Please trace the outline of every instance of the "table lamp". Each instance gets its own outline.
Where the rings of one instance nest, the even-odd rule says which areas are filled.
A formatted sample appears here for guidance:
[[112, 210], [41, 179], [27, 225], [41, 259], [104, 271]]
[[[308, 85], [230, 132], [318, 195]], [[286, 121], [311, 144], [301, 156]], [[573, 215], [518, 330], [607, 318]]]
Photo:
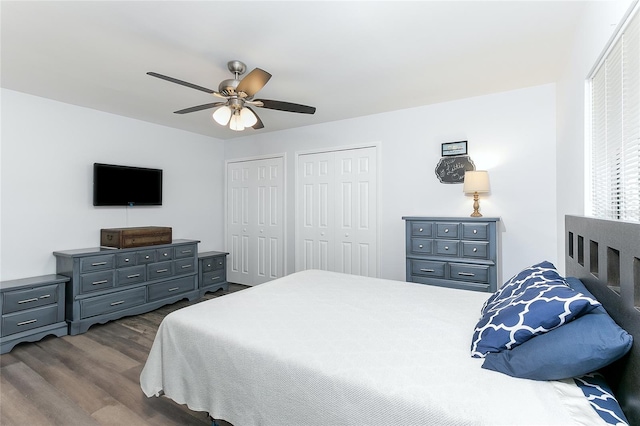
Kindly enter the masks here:
[[473, 194], [474, 200], [473, 206], [474, 210], [470, 217], [482, 217], [482, 215], [479, 211], [479, 203], [478, 201], [479, 193], [488, 193], [490, 188], [489, 185], [489, 177], [487, 171], [466, 171], [464, 177], [463, 192], [466, 194]]

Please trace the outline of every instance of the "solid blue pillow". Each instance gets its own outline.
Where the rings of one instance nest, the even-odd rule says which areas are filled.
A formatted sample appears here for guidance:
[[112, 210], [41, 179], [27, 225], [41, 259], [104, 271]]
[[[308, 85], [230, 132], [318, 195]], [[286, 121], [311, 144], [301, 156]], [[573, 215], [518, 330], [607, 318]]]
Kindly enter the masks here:
[[[551, 331], [537, 336], [510, 350], [486, 354], [482, 368], [500, 372], [515, 377], [537, 380], [557, 380], [584, 375], [595, 371], [619, 359], [630, 350], [633, 342], [632, 336], [616, 324], [601, 305], [588, 313]], [[580, 280], [571, 277], [566, 280], [574, 290], [588, 297], [594, 298], [586, 289]]]
[[497, 304], [503, 301], [521, 293], [529, 286], [534, 284], [554, 282], [562, 279], [552, 262], [544, 261], [526, 268], [521, 271], [505, 282], [484, 304], [481, 310], [482, 314], [491, 309]]
[[561, 277], [559, 280], [547, 281], [530, 285], [522, 292], [498, 303], [484, 313], [476, 325], [472, 339], [471, 352], [472, 357], [485, 357], [486, 353], [498, 352], [516, 347], [536, 336], [550, 331], [576, 318], [587, 313], [600, 305], [598, 301], [572, 290]]

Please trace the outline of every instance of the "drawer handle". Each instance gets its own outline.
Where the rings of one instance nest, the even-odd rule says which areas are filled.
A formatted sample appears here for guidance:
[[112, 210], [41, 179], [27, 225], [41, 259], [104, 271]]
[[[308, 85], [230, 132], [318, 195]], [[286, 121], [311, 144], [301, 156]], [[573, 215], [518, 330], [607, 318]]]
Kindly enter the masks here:
[[472, 252], [473, 250], [473, 252], [477, 252], [477, 248], [473, 248]]
[[419, 248], [423, 248], [423, 245], [421, 244], [420, 243]]
[[190, 253], [193, 251], [191, 250], [182, 250], [181, 253], [188, 254], [186, 253]]
[[98, 285], [108, 283], [108, 280], [102, 280], [100, 281], [92, 282], [92, 285]]
[[127, 276], [127, 278], [132, 279], [130, 278], [135, 278], [140, 277], [140, 276], [139, 272], [138, 274], [132, 274]]
[[157, 270], [156, 273], [161, 273], [168, 272], [168, 269], [159, 269], [161, 270]]
[[211, 280], [215, 280], [214, 281], [220, 278], [220, 276], [215, 276], [217, 277], [212, 277]]
[[37, 301], [40, 299], [36, 298], [30, 298], [32, 299], [27, 299], [19, 301], [18, 300], [18, 304], [19, 304], [27, 303]]
[[435, 270], [433, 269], [429, 269], [424, 268], [420, 269], [420, 271], [425, 272], [435, 272]]
[[445, 250], [449, 250], [449, 247], [447, 246], [445, 246]]
[[221, 261], [217, 264], [222, 265], [223, 265], [223, 262]]
[[47, 295], [40, 296], [40, 299], [45, 299], [51, 297], [51, 295], [49, 294], [45, 294]]
[[122, 304], [126, 301], [122, 300], [120, 301], [111, 303], [110, 306], [114, 306]]
[[423, 228], [419, 228], [419, 232], [423, 232]]
[[210, 263], [205, 266], [210, 267], [212, 266], [212, 265]]
[[146, 254], [145, 259], [150, 259], [150, 257], [151, 256], [147, 255]]
[[179, 290], [179, 287], [174, 287], [167, 290], [170, 292], [174, 291]]
[[473, 234], [477, 234], [477, 230], [475, 228], [473, 231]]
[[443, 231], [446, 233], [450, 232], [449, 231], [449, 229], [447, 228]]
[[125, 258], [124, 261], [126, 263], [130, 262], [130, 259], [129, 258]]
[[37, 319], [33, 319], [31, 320], [25, 321], [18, 323], [17, 322], [17, 326], [21, 326], [30, 324], [38, 322], [37, 321]]
[[164, 252], [166, 253], [163, 253], [163, 256], [166, 256], [164, 257], [168, 256], [168, 253]]
[[472, 277], [476, 275], [474, 273], [462, 272], [458, 272], [458, 275], [463, 276], [467, 276]]
[[190, 268], [192, 265], [190, 264], [185, 265], [181, 266], [182, 269]]
[[106, 265], [107, 263], [105, 260], [104, 262], [100, 262], [92, 263], [91, 266], [99, 266]]

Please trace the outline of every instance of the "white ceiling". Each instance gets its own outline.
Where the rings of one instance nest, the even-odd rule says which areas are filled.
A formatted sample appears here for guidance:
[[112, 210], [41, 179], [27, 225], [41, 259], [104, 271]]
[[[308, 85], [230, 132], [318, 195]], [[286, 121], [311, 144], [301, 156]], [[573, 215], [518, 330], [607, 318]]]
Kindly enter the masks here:
[[[0, 2], [1, 31], [1, 87], [223, 139], [363, 116], [552, 82], [556, 81], [569, 50], [574, 28], [584, 6], [584, 1], [371, 1], [364, 2], [186, 1], [74, 1]], [[259, 67], [274, 75], [256, 97], [316, 106], [315, 116], [256, 108], [266, 128], [236, 132], [218, 125], [211, 118], [212, 109], [178, 116], [173, 111], [218, 100], [209, 94], [145, 75], [149, 70], [216, 90], [220, 81], [232, 77], [225, 64], [234, 58], [245, 62], [249, 70]]]

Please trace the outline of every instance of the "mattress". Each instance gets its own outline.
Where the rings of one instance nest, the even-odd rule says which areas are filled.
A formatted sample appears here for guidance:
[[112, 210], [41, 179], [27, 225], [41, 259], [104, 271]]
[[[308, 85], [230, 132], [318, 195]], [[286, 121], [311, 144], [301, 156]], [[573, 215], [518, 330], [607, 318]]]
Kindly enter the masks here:
[[292, 274], [274, 281], [187, 307], [169, 314], [161, 324], [140, 379], [143, 392], [149, 397], [162, 394], [196, 411], [206, 411], [214, 418], [227, 420], [237, 426], [264, 425], [378, 425], [382, 424], [415, 425], [514, 425], [601, 424], [586, 400], [571, 382], [550, 382], [519, 379], [481, 368], [482, 360], [470, 357], [470, 342], [482, 305], [490, 294], [312, 270]]

